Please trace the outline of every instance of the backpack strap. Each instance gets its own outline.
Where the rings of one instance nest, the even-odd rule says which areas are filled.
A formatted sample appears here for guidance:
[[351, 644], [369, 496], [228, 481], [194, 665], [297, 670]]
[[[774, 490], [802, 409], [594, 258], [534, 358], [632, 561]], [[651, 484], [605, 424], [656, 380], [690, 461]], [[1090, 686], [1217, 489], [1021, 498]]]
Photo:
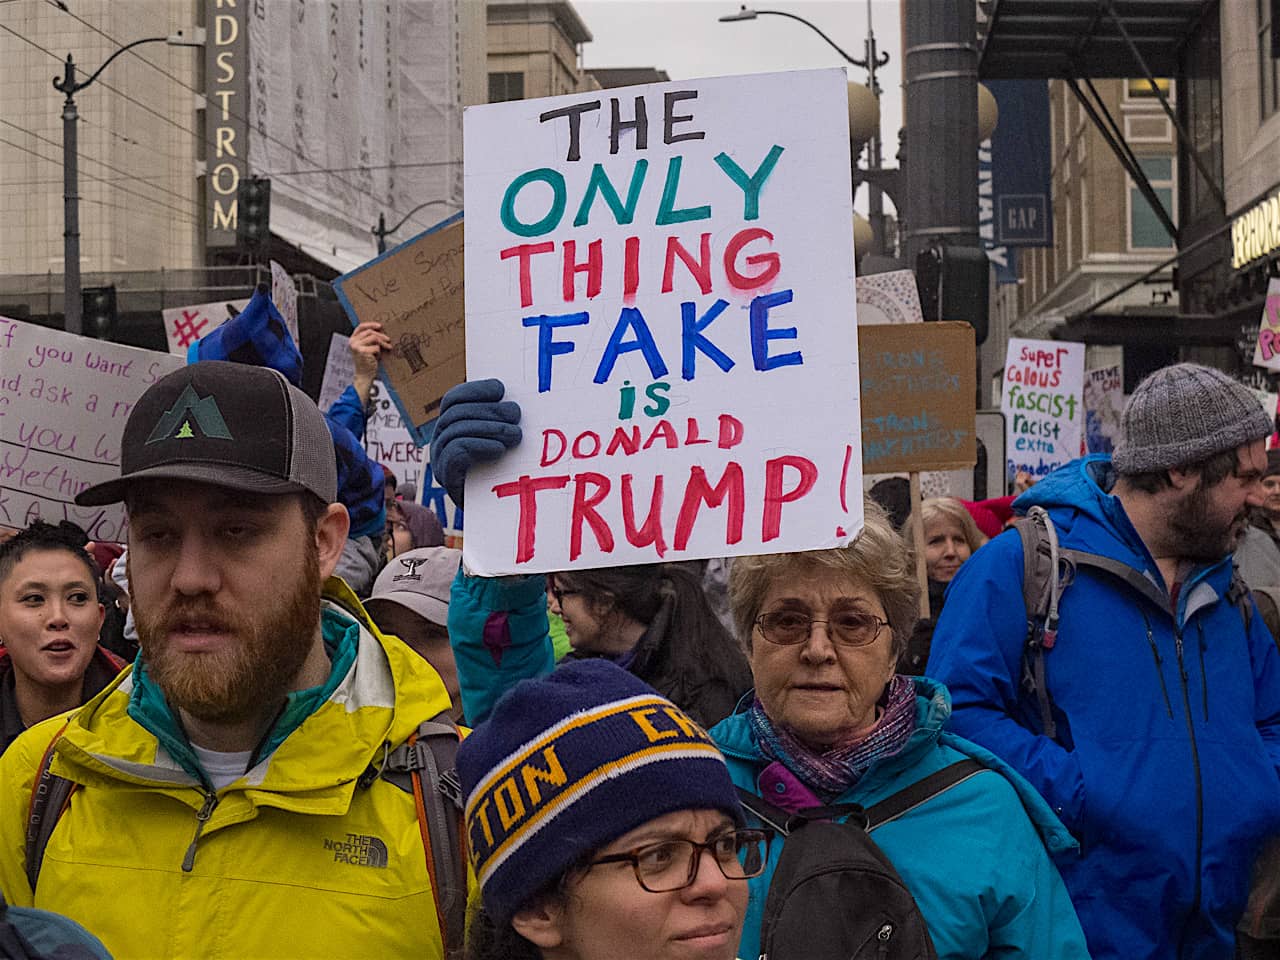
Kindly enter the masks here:
[[978, 759], [966, 758], [955, 762], [921, 779], [866, 809], [867, 830], [870, 831], [900, 817], [957, 785], [988, 769]]
[[461, 787], [456, 772], [456, 758], [460, 737], [457, 726], [445, 712], [423, 723], [408, 740], [388, 754], [377, 775], [414, 796], [437, 913], [440, 920], [445, 956], [450, 959], [462, 956], [465, 931], [467, 895], [467, 868], [465, 854]]
[[67, 726], [68, 720], [57, 732], [45, 751], [41, 761], [38, 775], [33, 784], [28, 811], [28, 821], [25, 839], [24, 862], [30, 887], [34, 895], [46, 848], [58, 821], [67, 808], [71, 795], [78, 786], [75, 782], [52, 773], [51, 769], [56, 744], [62, 736]]
[[737, 792], [743, 808], [760, 820], [765, 826], [783, 836], [788, 836], [797, 829], [810, 822], [848, 817], [856, 819], [858, 824], [865, 827], [865, 815], [861, 805], [854, 803], [836, 804], [806, 808], [793, 812], [782, 809], [754, 793], [738, 786]]
[[1022, 687], [1036, 697], [1045, 736], [1056, 740], [1056, 724], [1052, 712], [1052, 702], [1048, 694], [1045, 665], [1045, 653], [1056, 645], [1059, 620], [1059, 603], [1063, 592], [1073, 579], [1073, 569], [1068, 560], [1065, 568], [1054, 525], [1046, 510], [1034, 505], [1025, 516], [1015, 518], [1013, 524], [1021, 539], [1024, 563], [1023, 578], [1023, 597], [1027, 620], [1027, 631], [1024, 642]]

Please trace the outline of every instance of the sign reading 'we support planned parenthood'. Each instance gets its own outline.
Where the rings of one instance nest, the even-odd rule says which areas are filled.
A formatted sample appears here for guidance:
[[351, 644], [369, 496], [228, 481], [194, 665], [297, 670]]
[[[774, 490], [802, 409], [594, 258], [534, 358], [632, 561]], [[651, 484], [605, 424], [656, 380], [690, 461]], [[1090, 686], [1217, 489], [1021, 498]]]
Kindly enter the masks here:
[[657, 84], [595, 94], [471, 107], [465, 118], [467, 370], [469, 378], [498, 377], [522, 408], [524, 441], [514, 452], [468, 475], [466, 562], [476, 572], [490, 575], [830, 547], [848, 543], [862, 527], [860, 429], [846, 87], [844, 71], [828, 70]]

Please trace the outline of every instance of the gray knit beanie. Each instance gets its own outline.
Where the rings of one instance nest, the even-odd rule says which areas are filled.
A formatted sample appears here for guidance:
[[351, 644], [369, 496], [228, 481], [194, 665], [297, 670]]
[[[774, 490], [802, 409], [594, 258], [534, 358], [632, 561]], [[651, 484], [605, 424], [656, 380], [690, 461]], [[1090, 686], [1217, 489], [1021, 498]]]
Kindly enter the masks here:
[[1181, 363], [1157, 370], [1140, 382], [1123, 410], [1120, 436], [1113, 454], [1112, 463], [1119, 474], [1136, 474], [1185, 466], [1266, 437], [1274, 431], [1274, 423], [1251, 392], [1219, 370], [1191, 363]]

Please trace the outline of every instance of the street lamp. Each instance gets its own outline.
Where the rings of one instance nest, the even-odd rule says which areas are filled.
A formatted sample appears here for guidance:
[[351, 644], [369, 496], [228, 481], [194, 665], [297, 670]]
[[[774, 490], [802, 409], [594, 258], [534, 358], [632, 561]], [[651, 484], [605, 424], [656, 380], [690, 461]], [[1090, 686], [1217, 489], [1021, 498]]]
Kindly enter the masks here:
[[378, 254], [386, 253], [386, 237], [400, 229], [414, 214], [429, 206], [437, 204], [446, 204], [450, 201], [440, 200], [429, 200], [419, 205], [410, 211], [394, 226], [387, 228], [384, 213], [379, 213], [378, 224], [371, 228], [371, 232], [377, 239], [377, 250]]
[[66, 95], [62, 114], [63, 124], [64, 208], [64, 330], [77, 335], [82, 334], [82, 316], [78, 211], [78, 159], [76, 121], [80, 118], [73, 95], [90, 86], [115, 59], [127, 51], [143, 44], [159, 42], [173, 46], [194, 47], [204, 45], [204, 30], [198, 28], [191, 37], [181, 31], [166, 37], [143, 38], [120, 47], [95, 71], [84, 81], [76, 81], [76, 66], [71, 53], [66, 56], [63, 76], [53, 78], [53, 87]]
[[[785, 11], [753, 9], [743, 5], [737, 13], [720, 16], [719, 22], [737, 22], [751, 20], [763, 15], [776, 15], [800, 22], [817, 34], [849, 64], [866, 70], [868, 74], [867, 86], [878, 104], [882, 91], [877, 79], [877, 70], [889, 62], [889, 53], [879, 53], [873, 31], [871, 2], [867, 2], [867, 34], [864, 44], [864, 59], [854, 58], [817, 26], [805, 18]], [[868, 149], [867, 168], [871, 175], [867, 178], [869, 194], [868, 199], [869, 220], [875, 233], [876, 241], [881, 252], [885, 250], [883, 198], [882, 190], [877, 181], [877, 172], [881, 170], [882, 157], [877, 108], [875, 127], [872, 136], [866, 141]]]

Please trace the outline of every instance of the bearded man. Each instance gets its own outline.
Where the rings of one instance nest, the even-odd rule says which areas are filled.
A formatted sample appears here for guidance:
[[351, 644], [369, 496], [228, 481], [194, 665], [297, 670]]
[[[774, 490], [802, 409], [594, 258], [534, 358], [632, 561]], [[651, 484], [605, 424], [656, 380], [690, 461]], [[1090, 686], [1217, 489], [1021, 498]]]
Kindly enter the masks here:
[[1024, 677], [1036, 661], [1027, 649], [1030, 617], [1023, 601], [1024, 553], [1018, 533], [1006, 532], [975, 553], [953, 581], [935, 635], [927, 673], [948, 685], [954, 702], [953, 729], [1002, 757], [1036, 786], [1079, 840], [1081, 850], [1058, 862], [1096, 960], [1204, 960], [1233, 957], [1236, 925], [1245, 905], [1251, 867], [1266, 838], [1280, 831], [1280, 654], [1242, 584], [1234, 578], [1230, 556], [1247, 524], [1249, 509], [1260, 505], [1270, 419], [1247, 389], [1214, 369], [1183, 363], [1159, 370], [1140, 383], [1126, 406], [1114, 457], [1086, 457], [1051, 474], [1014, 502], [1015, 511], [1046, 508], [1062, 549], [1093, 555], [1064, 565], [1057, 638], [1046, 637], [1042, 665], [1051, 724]]
[[[79, 505], [125, 502], [129, 520], [128, 571], [141, 651], [135, 666], [77, 712], [33, 727], [0, 758], [0, 888], [9, 904], [53, 908], [92, 929], [116, 956], [215, 957], [446, 956], [439, 917], [448, 911], [428, 861], [431, 856], [412, 792], [381, 777], [386, 760], [428, 720], [451, 709], [445, 687], [433, 668], [401, 643], [382, 637], [343, 582], [330, 579], [348, 533], [348, 512], [336, 499], [336, 467], [330, 434], [316, 405], [274, 370], [226, 362], [197, 362], [156, 382], [133, 407], [123, 434], [120, 478], [83, 490]], [[75, 787], [38, 861], [28, 863], [29, 802], [51, 749], [49, 772]], [[452, 906], [466, 899], [455, 885]]]

